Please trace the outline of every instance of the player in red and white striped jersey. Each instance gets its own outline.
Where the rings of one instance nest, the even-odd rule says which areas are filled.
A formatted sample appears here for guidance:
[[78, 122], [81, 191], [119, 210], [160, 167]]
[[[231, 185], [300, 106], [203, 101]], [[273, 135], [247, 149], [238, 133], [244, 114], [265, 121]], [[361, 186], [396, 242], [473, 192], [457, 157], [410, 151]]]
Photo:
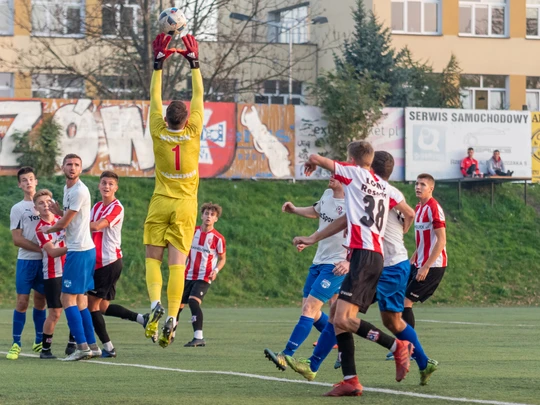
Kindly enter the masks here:
[[185, 285], [178, 318], [186, 303], [189, 305], [192, 315], [191, 320], [194, 332], [194, 338], [183, 346], [190, 347], [205, 346], [205, 341], [203, 335], [203, 314], [201, 308], [202, 301], [210, 286], [211, 282], [215, 280], [220, 270], [224, 267], [226, 260], [226, 239], [213, 227], [223, 212], [221, 206], [211, 203], [206, 203], [201, 206], [202, 224], [196, 227], [186, 266], [185, 277]]
[[[351, 251], [349, 270], [343, 282], [331, 321], [334, 326], [341, 359], [344, 380], [325, 395], [330, 396], [354, 396], [361, 395], [363, 389], [357, 377], [354, 355], [354, 344], [353, 333], [377, 343], [393, 352], [396, 362], [396, 380], [401, 381], [408, 372], [413, 345], [408, 342], [393, 338], [370, 323], [357, 318], [357, 312], [366, 313], [376, 294], [378, 281], [383, 270], [383, 262], [382, 239], [388, 214], [390, 200], [394, 200], [397, 210], [403, 201], [402, 194], [392, 191], [387, 182], [370, 171], [374, 155], [373, 147], [366, 141], [359, 141], [348, 144], [348, 163], [339, 163], [318, 155], [311, 155], [305, 165], [305, 172], [308, 176], [315, 170], [316, 166], [320, 166], [334, 173], [335, 178], [344, 185], [348, 234], [347, 244]], [[295, 244], [302, 245], [302, 241], [295, 237]], [[388, 163], [393, 167], [393, 158]]]
[[39, 214], [40, 218], [35, 230], [38, 243], [42, 250], [43, 254], [43, 274], [45, 294], [48, 310], [48, 315], [43, 328], [42, 352], [40, 354], [40, 358], [45, 359], [55, 359], [56, 357], [52, 355], [51, 348], [52, 340], [55, 327], [61, 315], [62, 308], [61, 297], [63, 268], [67, 251], [65, 240], [65, 230], [48, 234], [43, 233], [42, 227], [52, 227], [61, 217], [54, 214], [50, 209], [53, 202], [52, 193], [48, 190], [44, 189], [36, 192], [33, 198], [36, 210]]
[[415, 302], [424, 302], [434, 293], [443, 277], [447, 266], [446, 241], [446, 229], [445, 216], [443, 210], [437, 201], [432, 196], [435, 185], [435, 180], [431, 175], [424, 173], [417, 177], [415, 188], [416, 196], [420, 200], [415, 209], [415, 230], [416, 250], [411, 258], [412, 267], [405, 297], [405, 308], [403, 314], [403, 318], [410, 326], [415, 327], [415, 320], [412, 307]]
[[115, 193], [118, 189], [118, 176], [113, 171], [104, 171], [100, 177], [99, 190], [102, 197], [102, 201], [97, 202], [91, 210], [90, 225], [93, 240], [96, 247], [96, 266], [94, 274], [94, 290], [88, 291], [89, 301], [89, 306], [95, 331], [103, 345], [102, 357], [116, 357], [116, 352], [107, 332], [103, 314], [133, 321], [145, 325], [144, 315], [136, 313], [116, 304], [109, 304], [116, 296], [116, 284], [121, 274], [122, 268], [121, 234], [124, 215], [124, 209], [120, 201], [116, 199]]

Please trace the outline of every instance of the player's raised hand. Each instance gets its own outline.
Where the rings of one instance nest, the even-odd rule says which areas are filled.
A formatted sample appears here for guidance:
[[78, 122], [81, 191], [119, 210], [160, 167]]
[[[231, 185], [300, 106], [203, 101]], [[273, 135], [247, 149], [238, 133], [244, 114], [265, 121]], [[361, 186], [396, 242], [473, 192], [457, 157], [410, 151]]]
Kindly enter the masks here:
[[294, 213], [296, 208], [293, 203], [289, 202], [285, 202], [282, 207], [282, 212], [290, 213], [292, 214]]
[[163, 61], [171, 55], [177, 52], [176, 48], [167, 49], [171, 41], [172, 37], [163, 33], [159, 33], [156, 37], [152, 44], [154, 55], [154, 70], [161, 70], [163, 67]]
[[336, 263], [335, 267], [333, 270], [333, 274], [337, 276], [339, 276], [347, 274], [349, 271], [350, 263], [347, 261], [342, 261], [337, 263]]
[[53, 200], [50, 204], [48, 208], [53, 214], [59, 216], [63, 216], [63, 212], [61, 208], [60, 207], [58, 202]]
[[317, 166], [315, 164], [308, 161], [304, 165], [304, 174], [309, 177], [316, 169]]
[[199, 68], [199, 54], [198, 43], [194, 36], [190, 34], [188, 34], [181, 38], [186, 48], [185, 50], [176, 50], [176, 52], [180, 54], [186, 58], [190, 64], [191, 68], [194, 69]]

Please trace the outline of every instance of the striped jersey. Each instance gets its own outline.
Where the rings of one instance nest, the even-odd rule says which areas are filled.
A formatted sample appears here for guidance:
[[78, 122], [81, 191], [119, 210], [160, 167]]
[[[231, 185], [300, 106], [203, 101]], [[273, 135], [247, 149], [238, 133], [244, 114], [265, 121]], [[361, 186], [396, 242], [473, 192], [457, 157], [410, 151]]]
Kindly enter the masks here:
[[121, 244], [121, 233], [124, 216], [124, 209], [121, 203], [116, 199], [106, 206], [102, 201], [95, 204], [91, 211], [90, 222], [96, 222], [104, 218], [109, 222], [108, 226], [98, 231], [92, 232], [92, 238], [96, 247], [96, 265], [95, 269], [99, 269], [114, 262], [122, 257]]
[[200, 226], [195, 227], [195, 233], [187, 261], [185, 275], [185, 280], [202, 280], [209, 282], [209, 277], [212, 271], [217, 266], [218, 256], [224, 254], [226, 250], [226, 243], [225, 239], [217, 230], [213, 229], [208, 232], [203, 232]]
[[[420, 202], [415, 209], [415, 232], [416, 250], [417, 254], [415, 263], [415, 267], [420, 268], [426, 263], [437, 241], [437, 237], [435, 233], [435, 229], [446, 227], [444, 213], [441, 207], [435, 199], [431, 198], [424, 206]], [[447, 262], [446, 245], [443, 250], [431, 267], [447, 267]]]
[[64, 264], [66, 255], [64, 255], [54, 258], [48, 255], [45, 249], [43, 249], [44, 245], [50, 242], [52, 243], [54, 248], [61, 248], [66, 246], [65, 241], [65, 230], [49, 234], [43, 233], [41, 229], [44, 226], [54, 226], [61, 217], [55, 215], [53, 221], [49, 223], [41, 219], [36, 226], [35, 233], [38, 241], [38, 245], [42, 248], [43, 274], [44, 280], [53, 279], [58, 277], [62, 277]]
[[334, 161], [335, 179], [344, 184], [346, 213], [348, 220], [347, 246], [352, 249], [359, 249], [368, 250], [383, 254], [382, 241], [387, 220], [390, 198], [394, 207], [403, 200], [403, 196], [390, 189], [388, 183], [368, 170], [352, 164]]
[[[403, 227], [404, 221], [404, 217], [402, 213], [394, 207], [395, 205], [393, 201], [390, 201], [390, 210], [388, 215], [387, 224], [384, 233], [383, 243], [384, 261], [384, 267], [387, 267], [395, 265], [408, 259], [408, 253], [404, 243], [404, 231]], [[403, 201], [405, 200], [401, 192], [393, 186], [389, 184], [389, 188], [394, 192], [400, 194]]]

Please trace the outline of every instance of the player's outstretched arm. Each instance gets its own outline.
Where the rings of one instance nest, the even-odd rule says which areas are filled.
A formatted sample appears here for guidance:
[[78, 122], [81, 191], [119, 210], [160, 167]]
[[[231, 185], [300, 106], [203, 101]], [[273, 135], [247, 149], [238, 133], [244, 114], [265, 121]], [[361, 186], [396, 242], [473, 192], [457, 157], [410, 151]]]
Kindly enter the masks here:
[[343, 215], [330, 224], [325, 228], [319, 232], [318, 230], [309, 237], [299, 236], [294, 238], [293, 243], [295, 246], [302, 245], [305, 247], [312, 245], [323, 239], [325, 239], [336, 234], [341, 231], [345, 230], [347, 227], [347, 216]]
[[67, 209], [69, 210], [65, 211], [64, 216], [59, 220], [52, 226], [50, 227], [44, 226], [42, 227], [43, 233], [48, 234], [61, 231], [67, 228], [76, 215], [78, 211], [73, 211], [75, 210]]
[[203, 102], [204, 89], [202, 77], [199, 67], [199, 56], [198, 43], [193, 35], [187, 34], [182, 39], [186, 48], [185, 50], [177, 50], [177, 53], [179, 53], [187, 59], [191, 67], [192, 81], [192, 98], [190, 108], [190, 115], [188, 125], [194, 132], [198, 137], [201, 134], [203, 126], [204, 114], [204, 100]]
[[314, 219], [318, 218], [319, 216], [314, 207], [313, 206], [305, 207], [297, 207], [291, 202], [285, 202], [282, 207], [282, 212], [294, 214], [304, 217]]
[[310, 176], [315, 170], [317, 166], [321, 167], [334, 173], [334, 161], [325, 157], [321, 156], [317, 154], [310, 154], [308, 161], [304, 165], [304, 172], [306, 176]]
[[405, 200], [403, 200], [398, 204], [394, 207], [402, 213], [404, 218], [403, 229], [404, 233], [407, 233], [411, 226], [413, 222], [415, 217], [415, 213], [413, 208], [412, 208], [407, 204]]
[[66, 254], [67, 254], [67, 247], [55, 248], [52, 242], [49, 242], [44, 245], [43, 244], [43, 249], [46, 251], [48, 256], [53, 258], [60, 257]]

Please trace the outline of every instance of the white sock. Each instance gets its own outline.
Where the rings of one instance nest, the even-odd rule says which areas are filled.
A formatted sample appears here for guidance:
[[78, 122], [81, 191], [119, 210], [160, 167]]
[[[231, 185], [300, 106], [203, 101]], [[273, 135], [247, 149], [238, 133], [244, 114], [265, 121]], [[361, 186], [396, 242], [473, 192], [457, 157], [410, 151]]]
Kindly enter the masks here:
[[203, 331], [201, 330], [196, 330], [194, 333], [194, 338], [197, 339], [203, 339]]
[[142, 314], [138, 314], [137, 317], [137, 323], [142, 324], [140, 325], [144, 325], [144, 319]]
[[396, 339], [393, 344], [390, 350], [393, 354], [396, 351], [397, 347], [397, 339]]
[[151, 304], [151, 310], [153, 310], [160, 301], [159, 300], [157, 301], [152, 301]]
[[103, 346], [104, 349], [110, 352], [110, 351], [114, 350], [114, 347], [111, 341], [104, 343]]
[[355, 375], [347, 375], [349, 376], [344, 376], [344, 380], [348, 380], [353, 378], [357, 376]]

